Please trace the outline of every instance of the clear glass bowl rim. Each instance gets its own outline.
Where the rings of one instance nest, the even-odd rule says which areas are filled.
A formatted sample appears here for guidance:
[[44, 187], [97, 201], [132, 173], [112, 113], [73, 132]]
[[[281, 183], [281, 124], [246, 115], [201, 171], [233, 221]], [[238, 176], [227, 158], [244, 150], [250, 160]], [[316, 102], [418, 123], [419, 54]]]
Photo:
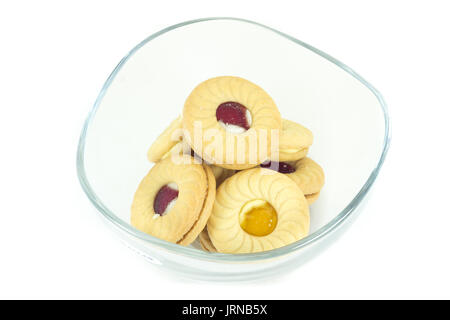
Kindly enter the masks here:
[[[386, 104], [380, 93], [369, 83], [349, 67], [327, 54], [297, 39], [272, 28], [256, 22], [240, 18], [226, 17], [211, 17], [192, 20], [170, 26], [146, 38], [131, 50], [119, 63], [107, 79], [100, 92], [83, 126], [77, 150], [77, 172], [80, 183], [88, 198], [104, 217], [121, 230], [132, 236], [167, 250], [173, 253], [214, 262], [249, 262], [276, 258], [293, 252], [310, 245], [329, 234], [343, 223], [355, 210], [360, 204], [372, 186], [384, 162], [390, 144], [391, 134], [390, 120]], [[355, 197], [338, 215], [325, 225], [306, 237], [289, 245], [273, 250], [255, 253], [243, 254], [229, 254], [204, 252], [197, 249], [182, 246], [162, 240], [141, 232], [119, 218], [110, 210], [104, 204], [91, 187], [87, 178], [84, 165], [84, 152], [87, 132], [105, 93], [117, 74], [130, 57], [143, 46], [157, 37], [172, 30], [195, 23], [199, 23], [214, 20], [230, 20], [248, 23], [267, 29], [287, 39], [312, 51], [333, 63], [351, 75], [362, 83], [375, 95], [379, 102], [384, 116], [385, 128], [382, 152], [376, 166], [363, 186]]]

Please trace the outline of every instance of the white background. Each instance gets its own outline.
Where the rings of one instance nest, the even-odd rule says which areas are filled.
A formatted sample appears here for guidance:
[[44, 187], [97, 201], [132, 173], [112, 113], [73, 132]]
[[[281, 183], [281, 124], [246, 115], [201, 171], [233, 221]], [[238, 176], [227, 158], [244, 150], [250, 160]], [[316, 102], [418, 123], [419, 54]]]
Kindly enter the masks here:
[[[268, 299], [335, 298], [450, 298], [450, 228], [449, 191], [450, 71], [450, 7], [446, 1], [282, 1], [191, 1], [91, 1], [65, 2], [59, 1], [1, 2], [0, 7], [0, 216], [0, 298], [136, 298], [159, 299], [177, 298]], [[345, 235], [322, 254], [293, 272], [276, 278], [253, 283], [209, 283], [184, 280], [154, 267], [123, 246], [104, 225], [79, 186], [75, 168], [75, 153], [82, 124], [107, 76], [126, 53], [145, 37], [170, 25], [187, 20], [211, 16], [235, 16], [260, 22], [300, 39], [330, 54], [350, 66], [380, 90], [388, 104], [393, 126], [393, 137], [390, 151], [366, 208]]]

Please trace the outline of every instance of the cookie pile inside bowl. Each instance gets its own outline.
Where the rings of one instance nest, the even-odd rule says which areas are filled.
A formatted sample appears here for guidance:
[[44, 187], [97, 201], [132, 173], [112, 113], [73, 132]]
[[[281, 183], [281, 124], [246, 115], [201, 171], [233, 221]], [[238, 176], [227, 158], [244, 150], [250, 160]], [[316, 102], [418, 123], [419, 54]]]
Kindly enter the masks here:
[[150, 147], [147, 154], [149, 161], [156, 163], [141, 182], [135, 194], [131, 210], [131, 222], [134, 227], [155, 237], [182, 245], [189, 245], [197, 239], [204, 251], [227, 253], [249, 253], [270, 250], [287, 245], [308, 235], [310, 218], [309, 205], [318, 199], [324, 183], [324, 173], [320, 165], [306, 156], [313, 142], [313, 135], [311, 131], [298, 123], [282, 118], [275, 102], [264, 90], [255, 84], [239, 77], [224, 76], [207, 80], [198, 85], [187, 98], [181, 116], [175, 119]]

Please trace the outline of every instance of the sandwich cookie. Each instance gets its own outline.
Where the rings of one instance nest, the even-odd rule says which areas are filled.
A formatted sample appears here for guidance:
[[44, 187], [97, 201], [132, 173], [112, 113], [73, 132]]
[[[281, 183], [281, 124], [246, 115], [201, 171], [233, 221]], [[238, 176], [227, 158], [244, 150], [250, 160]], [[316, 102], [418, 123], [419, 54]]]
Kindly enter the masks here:
[[320, 165], [308, 157], [292, 162], [281, 162], [267, 161], [260, 165], [261, 167], [271, 169], [283, 174], [288, 177], [296, 183], [303, 193], [309, 204], [311, 204], [318, 199], [320, 191], [324, 184], [325, 179], [324, 172]]
[[183, 140], [182, 131], [182, 123], [181, 116], [172, 121], [168, 127], [162, 132], [154, 142], [149, 149], [147, 153], [147, 157], [150, 162], [157, 162], [164, 158], [168, 157], [172, 151], [178, 152], [183, 145], [178, 145], [179, 142]]
[[309, 148], [313, 142], [313, 135], [311, 131], [305, 127], [295, 122], [286, 119], [282, 119], [282, 128], [279, 140], [279, 161], [293, 161], [298, 160], [306, 156], [308, 152]]
[[207, 80], [198, 85], [191, 93], [185, 103], [183, 110], [183, 127], [186, 131], [186, 138], [194, 152], [210, 163], [224, 168], [240, 170], [257, 166], [267, 158], [271, 151], [271, 136], [275, 133], [271, 130], [277, 130], [277, 135], [281, 129], [281, 117], [277, 107], [271, 97], [261, 88], [255, 84], [240, 77], [224, 76]]
[[264, 168], [254, 168], [239, 172], [224, 181], [217, 190], [216, 198], [210, 218], [207, 225], [208, 233], [212, 243], [218, 252], [227, 253], [249, 253], [270, 250], [290, 244], [306, 236], [309, 231], [310, 218], [308, 204], [303, 194], [295, 182], [283, 174], [274, 172]]
[[203, 250], [210, 252], [217, 252], [217, 251], [210, 239], [207, 229], [207, 227], [205, 227], [203, 231], [199, 234], [199, 241], [201, 246]]
[[131, 224], [139, 230], [161, 239], [182, 245], [187, 245], [193, 242], [204, 228], [211, 213], [216, 191], [215, 178], [210, 168], [206, 165], [193, 163], [193, 159], [189, 155], [184, 156], [190, 158], [180, 164], [174, 164], [170, 158], [164, 159], [155, 164], [141, 182], [135, 194], [131, 209]]

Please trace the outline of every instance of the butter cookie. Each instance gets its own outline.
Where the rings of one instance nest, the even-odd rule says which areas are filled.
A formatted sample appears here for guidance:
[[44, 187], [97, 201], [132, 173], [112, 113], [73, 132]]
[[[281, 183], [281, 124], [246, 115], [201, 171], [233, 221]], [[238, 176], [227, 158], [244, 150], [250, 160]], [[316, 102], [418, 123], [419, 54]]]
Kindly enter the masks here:
[[210, 252], [217, 252], [217, 251], [210, 239], [207, 229], [207, 227], [205, 227], [203, 231], [199, 234], [199, 240], [200, 244], [203, 249], [204, 250]]
[[208, 233], [212, 243], [219, 253], [249, 253], [270, 250], [290, 244], [308, 235], [310, 221], [308, 204], [303, 194], [295, 182], [284, 175], [264, 168], [254, 168], [238, 172], [223, 182], [217, 190], [215, 203], [207, 227]]
[[308, 152], [309, 148], [313, 142], [313, 135], [311, 131], [305, 127], [295, 122], [286, 119], [282, 119], [282, 128], [279, 140], [279, 161], [293, 161], [298, 160], [306, 156]]
[[204, 228], [211, 213], [216, 191], [214, 176], [211, 169], [205, 164], [196, 164], [190, 156], [184, 155], [190, 159], [175, 165], [170, 157], [162, 160], [155, 164], [141, 182], [135, 194], [131, 209], [131, 224], [139, 230], [164, 240], [183, 245], [187, 245], [193, 242]]
[[261, 167], [271, 169], [283, 174], [284, 174], [295, 182], [303, 192], [309, 204], [311, 204], [318, 199], [320, 191], [324, 185], [325, 179], [324, 172], [320, 165], [308, 157], [292, 162], [283, 162], [267, 161], [260, 165]]
[[147, 153], [147, 157], [150, 162], [157, 162], [166, 157], [175, 149], [183, 146], [178, 144], [182, 139], [182, 124], [181, 115], [174, 120], [170, 124], [158, 137], [150, 147]]
[[188, 97], [183, 108], [183, 127], [186, 131], [186, 139], [195, 153], [208, 162], [221, 167], [240, 170], [256, 166], [269, 157], [271, 150], [271, 140], [273, 135], [279, 136], [281, 128], [281, 117], [277, 107], [271, 97], [261, 88], [255, 84], [242, 78], [229, 76], [223, 76], [204, 81], [195, 88]]

